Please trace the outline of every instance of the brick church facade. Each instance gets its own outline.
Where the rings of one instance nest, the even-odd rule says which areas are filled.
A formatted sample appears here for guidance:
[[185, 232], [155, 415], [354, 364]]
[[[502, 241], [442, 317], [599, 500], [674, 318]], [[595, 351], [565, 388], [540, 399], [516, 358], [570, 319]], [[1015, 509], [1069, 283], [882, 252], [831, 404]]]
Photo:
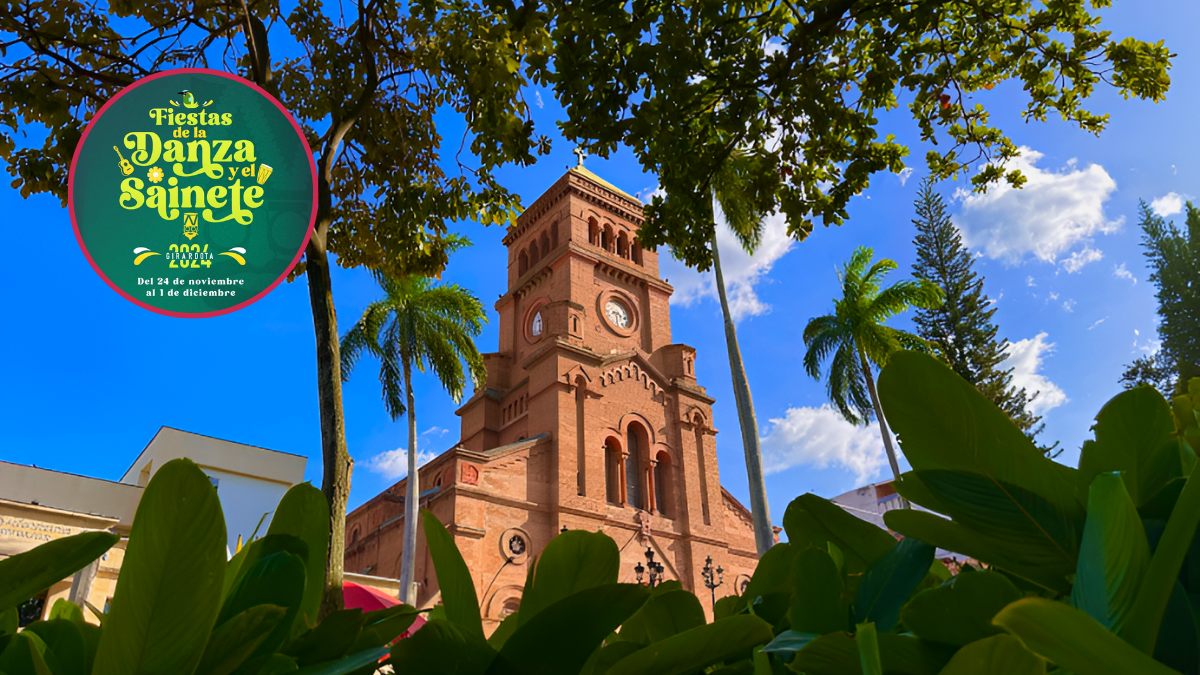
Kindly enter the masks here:
[[[695, 349], [672, 342], [669, 303], [672, 288], [659, 278], [658, 253], [642, 249], [633, 237], [642, 220], [641, 203], [581, 166], [571, 169], [521, 215], [503, 240], [509, 250], [508, 292], [498, 300], [500, 350], [485, 356], [488, 382], [460, 407], [461, 437], [457, 444], [420, 469], [421, 502], [447, 525], [473, 574], [488, 632], [519, 605], [528, 563], [562, 528], [604, 531], [621, 547], [621, 582], [635, 582], [634, 567], [652, 550], [667, 579], [676, 579], [711, 605], [701, 574], [708, 557], [725, 572], [717, 597], [741, 591], [757, 561], [750, 512], [720, 486], [710, 399], [697, 381]], [[405, 479], [347, 515], [345, 571], [387, 577], [399, 576]], [[437, 581], [422, 537], [418, 537], [415, 574], [421, 606], [438, 602]]]

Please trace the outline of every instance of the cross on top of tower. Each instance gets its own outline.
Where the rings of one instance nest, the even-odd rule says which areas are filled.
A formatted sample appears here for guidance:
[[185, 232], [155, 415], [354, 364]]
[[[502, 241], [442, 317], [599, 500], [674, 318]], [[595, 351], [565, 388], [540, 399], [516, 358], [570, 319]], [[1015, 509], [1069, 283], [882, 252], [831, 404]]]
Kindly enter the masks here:
[[572, 151], [577, 155], [578, 159], [577, 167], [582, 168], [584, 165], [584, 159], [589, 155], [582, 147], [578, 146]]

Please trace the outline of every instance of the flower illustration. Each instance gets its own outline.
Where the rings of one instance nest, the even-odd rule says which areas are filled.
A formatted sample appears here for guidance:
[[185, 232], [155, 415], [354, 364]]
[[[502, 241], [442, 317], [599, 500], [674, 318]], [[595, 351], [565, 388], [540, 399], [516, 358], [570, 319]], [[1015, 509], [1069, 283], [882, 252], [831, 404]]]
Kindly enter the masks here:
[[164, 173], [159, 167], [155, 166], [155, 167], [150, 168], [147, 175], [149, 180], [154, 183], [157, 183], [162, 181]]

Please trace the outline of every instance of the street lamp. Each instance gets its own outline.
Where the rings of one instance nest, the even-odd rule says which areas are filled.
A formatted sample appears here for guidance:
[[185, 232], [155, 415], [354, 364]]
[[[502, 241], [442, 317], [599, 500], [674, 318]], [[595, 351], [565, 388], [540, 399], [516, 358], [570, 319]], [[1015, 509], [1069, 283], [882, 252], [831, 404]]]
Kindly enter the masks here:
[[651, 547], [647, 547], [645, 555], [647, 562], [645, 567], [639, 562], [634, 568], [636, 575], [636, 579], [639, 584], [643, 583], [644, 576], [648, 568], [649, 572], [648, 586], [652, 588], [663, 580], [664, 568], [662, 564], [654, 560], [654, 553]]
[[723, 584], [723, 568], [719, 566], [714, 571], [712, 567], [712, 559], [709, 555], [706, 559], [706, 564], [702, 571], [705, 586], [710, 589], [712, 596], [712, 605], [715, 612], [715, 589]]

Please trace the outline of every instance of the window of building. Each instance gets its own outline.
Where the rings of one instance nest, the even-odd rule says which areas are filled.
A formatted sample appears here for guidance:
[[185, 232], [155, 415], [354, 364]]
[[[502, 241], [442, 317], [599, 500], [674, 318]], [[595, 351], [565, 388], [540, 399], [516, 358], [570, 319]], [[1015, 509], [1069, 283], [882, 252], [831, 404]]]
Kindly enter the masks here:
[[543, 330], [543, 322], [541, 313], [537, 312], [533, 318], [530, 328], [531, 334], [536, 337], [541, 335]]
[[643, 508], [640, 474], [641, 459], [641, 450], [638, 433], [634, 429], [634, 425], [630, 425], [628, 436], [628, 445], [629, 451], [625, 459], [626, 503], [635, 508]]
[[605, 469], [607, 500], [613, 504], [621, 504], [623, 487], [621, 483], [621, 452], [618, 442], [610, 437], [605, 444]]
[[529, 261], [527, 253], [525, 251], [521, 251], [518, 260], [518, 272], [519, 276], [523, 276], [529, 269]]
[[617, 254], [623, 258], [629, 258], [629, 238], [626, 232], [622, 231], [617, 237]]
[[596, 246], [600, 246], [600, 229], [595, 218], [588, 218], [588, 238], [589, 244]]
[[657, 455], [654, 470], [655, 500], [655, 506], [658, 512], [668, 518], [672, 517], [673, 507], [673, 493], [671, 465], [669, 455], [664, 451], [660, 451]]

